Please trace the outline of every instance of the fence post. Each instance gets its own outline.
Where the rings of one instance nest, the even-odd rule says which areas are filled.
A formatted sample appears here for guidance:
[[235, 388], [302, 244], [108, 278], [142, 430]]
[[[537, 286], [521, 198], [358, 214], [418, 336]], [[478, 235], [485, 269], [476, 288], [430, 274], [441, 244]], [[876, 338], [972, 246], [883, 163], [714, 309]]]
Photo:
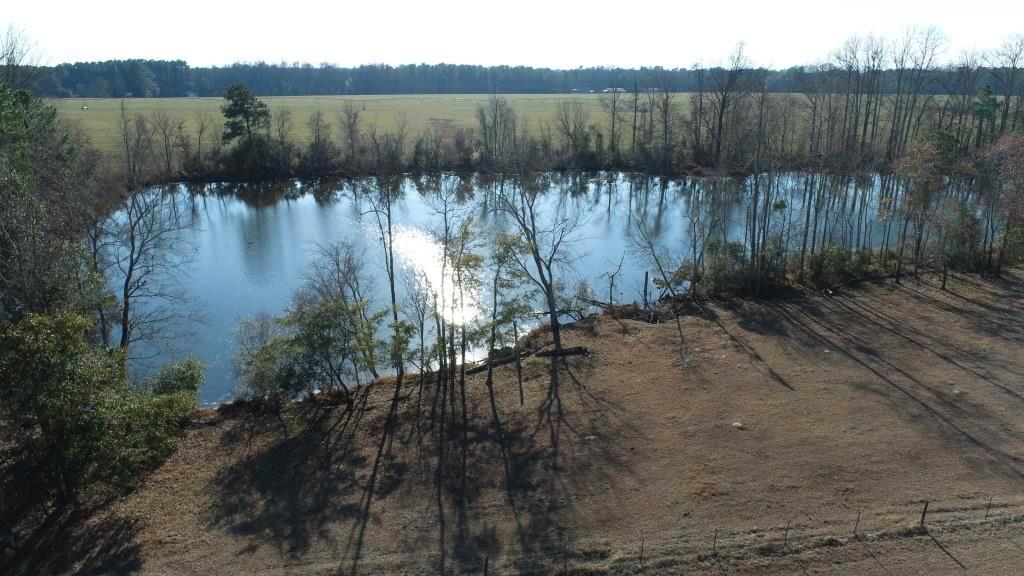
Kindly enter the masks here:
[[641, 544], [639, 562], [639, 566], [642, 571], [643, 567], [643, 560], [644, 550], [645, 538], [643, 534], [641, 536]]
[[649, 308], [648, 293], [649, 275], [649, 271], [645, 271], [644, 283], [643, 296], [643, 300], [645, 308]]
[[568, 575], [567, 564], [567, 543], [563, 541], [563, 575]]

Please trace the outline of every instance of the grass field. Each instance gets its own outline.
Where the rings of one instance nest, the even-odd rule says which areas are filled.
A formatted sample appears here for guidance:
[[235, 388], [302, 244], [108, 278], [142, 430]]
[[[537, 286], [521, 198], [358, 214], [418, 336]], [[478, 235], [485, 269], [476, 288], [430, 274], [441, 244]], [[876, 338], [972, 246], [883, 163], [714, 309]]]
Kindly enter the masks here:
[[[363, 111], [362, 120], [364, 127], [375, 122], [379, 130], [390, 130], [396, 126], [402, 113], [406, 116], [408, 131], [415, 136], [435, 124], [455, 128], [476, 127], [476, 108], [489, 98], [484, 94], [447, 95], [320, 96], [278, 97], [264, 97], [272, 112], [284, 108], [292, 111], [292, 137], [297, 143], [308, 143], [307, 119], [316, 109], [325, 112], [336, 139], [340, 136], [339, 114], [347, 102], [355, 102]], [[53, 104], [65, 118], [81, 125], [100, 150], [111, 152], [117, 147], [117, 130], [120, 99], [92, 99], [75, 98], [52, 100]], [[124, 100], [130, 113], [152, 114], [160, 110], [177, 120], [184, 120], [188, 129], [194, 132], [197, 114], [208, 113], [220, 122], [221, 98], [154, 98]], [[521, 119], [526, 119], [531, 130], [539, 121], [549, 122], [553, 120], [557, 103], [573, 98], [582, 101], [591, 112], [593, 122], [604, 122], [599, 102], [600, 94], [520, 94], [504, 96], [514, 107]], [[680, 94], [679, 102], [687, 96]]]

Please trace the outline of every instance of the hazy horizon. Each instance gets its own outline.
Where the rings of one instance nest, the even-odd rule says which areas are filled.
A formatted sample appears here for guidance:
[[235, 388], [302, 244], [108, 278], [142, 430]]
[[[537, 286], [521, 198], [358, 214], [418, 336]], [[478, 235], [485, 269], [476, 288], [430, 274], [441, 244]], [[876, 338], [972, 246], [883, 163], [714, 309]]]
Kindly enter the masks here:
[[[124, 59], [183, 60], [195, 68], [256, 62], [327, 64], [348, 67], [370, 64], [433, 64], [500, 65], [563, 69], [583, 67], [647, 67], [684, 68], [722, 64], [742, 40], [751, 65], [779, 69], [820, 62], [852, 35], [898, 36], [910, 28], [938, 27], [947, 40], [940, 59], [947, 61], [967, 50], [988, 50], [998, 47], [1007, 37], [1020, 32], [1024, 3], [1013, 5], [990, 1], [977, 3], [967, 10], [949, 0], [865, 0], [857, 5], [796, 0], [768, 3], [743, 0], [727, 6], [661, 6], [654, 2], [631, 3], [627, 12], [621, 3], [587, 2], [584, 7], [525, 0], [508, 9], [458, 0], [422, 4], [388, 0], [365, 5], [323, 7], [305, 0], [289, 3], [288, 10], [238, 11], [237, 7], [183, 0], [172, 11], [141, 15], [137, 5], [120, 0], [105, 0], [84, 4], [63, 1], [52, 4], [17, 4], [6, 9], [0, 24], [22, 30], [34, 45], [40, 65]], [[722, 18], [723, 14], [744, 16], [734, 21]], [[233, 22], [227, 29], [215, 23]]]

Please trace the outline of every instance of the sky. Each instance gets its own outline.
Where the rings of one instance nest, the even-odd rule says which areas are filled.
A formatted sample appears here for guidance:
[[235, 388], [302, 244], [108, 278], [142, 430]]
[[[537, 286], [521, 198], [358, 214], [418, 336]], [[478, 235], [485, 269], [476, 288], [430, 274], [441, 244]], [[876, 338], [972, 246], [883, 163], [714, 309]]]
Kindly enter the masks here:
[[911, 27], [937, 26], [949, 39], [943, 56], [950, 60], [965, 49], [992, 50], [1012, 34], [1024, 33], [1024, 0], [762, 0], [616, 0], [569, 1], [559, 0], [360, 0], [301, 0], [273, 1], [177, 0], [173, 2], [102, 0], [16, 2], [8, 0], [0, 11], [0, 26], [20, 29], [34, 42], [38, 59], [44, 64], [129, 58], [182, 59], [194, 67], [256, 61], [326, 63], [347, 66], [371, 63], [401, 64], [406, 63], [508, 64], [560, 68], [599, 66], [645, 66], [688, 67], [698, 63], [713, 65], [723, 63], [741, 40], [752, 64], [776, 68], [820, 62], [851, 35], [899, 35]]

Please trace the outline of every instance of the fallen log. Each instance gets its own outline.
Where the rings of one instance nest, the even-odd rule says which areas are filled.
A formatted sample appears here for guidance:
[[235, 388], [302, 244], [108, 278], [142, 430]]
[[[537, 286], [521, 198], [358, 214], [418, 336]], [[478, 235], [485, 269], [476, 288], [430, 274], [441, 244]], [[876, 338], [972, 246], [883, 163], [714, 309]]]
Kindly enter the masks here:
[[[490, 367], [496, 367], [515, 362], [516, 358], [515, 353], [501, 358], [475, 366], [466, 370], [466, 374], [469, 375], [486, 371], [490, 365]], [[524, 351], [518, 356], [521, 358], [531, 355], [531, 351]]]
[[535, 355], [538, 357], [560, 357], [578, 355], [589, 355], [589, 350], [585, 347], [578, 346], [576, 347], [564, 348], [560, 350], [554, 350], [537, 352]]
[[[585, 313], [587, 310], [576, 308], [570, 308], [566, 309], [561, 309], [556, 311], [558, 315], [570, 315], [574, 313], [579, 314]], [[530, 313], [531, 316], [538, 317], [546, 316], [550, 315], [550, 312], [545, 310], [538, 310]]]

